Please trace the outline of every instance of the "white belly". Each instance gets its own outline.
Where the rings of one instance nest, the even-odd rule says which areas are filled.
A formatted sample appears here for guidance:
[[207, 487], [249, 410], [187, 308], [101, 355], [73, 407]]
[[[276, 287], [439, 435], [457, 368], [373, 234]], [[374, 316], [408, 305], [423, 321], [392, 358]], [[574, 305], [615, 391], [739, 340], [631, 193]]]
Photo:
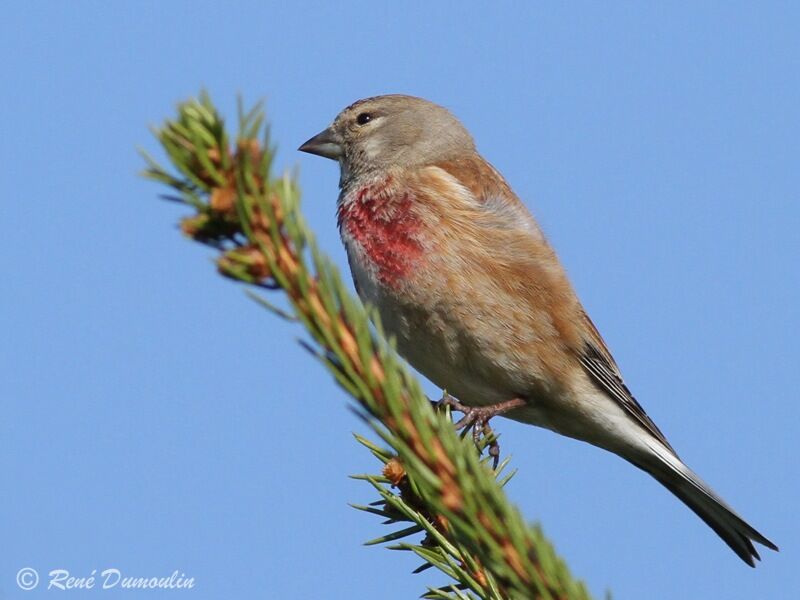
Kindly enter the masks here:
[[360, 254], [358, 246], [346, 243], [352, 275], [361, 300], [366, 304], [377, 308], [385, 334], [394, 339], [399, 354], [417, 370], [439, 387], [469, 405], [487, 405], [508, 400], [520, 393], [493, 377], [490, 371], [495, 371], [484, 358], [479, 356], [471, 341], [459, 327], [443, 293], [441, 302], [426, 302], [409, 289], [399, 292], [388, 289], [375, 279], [373, 270]]

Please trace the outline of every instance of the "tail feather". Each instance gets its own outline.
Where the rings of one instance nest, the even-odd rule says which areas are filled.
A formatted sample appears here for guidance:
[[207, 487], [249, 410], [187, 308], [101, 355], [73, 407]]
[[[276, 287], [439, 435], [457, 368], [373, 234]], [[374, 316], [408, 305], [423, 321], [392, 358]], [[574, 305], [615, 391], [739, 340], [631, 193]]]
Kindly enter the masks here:
[[752, 567], [760, 557], [753, 544], [755, 542], [778, 552], [778, 547], [750, 525], [729, 506], [695, 473], [665, 448], [654, 449], [659, 459], [656, 464], [638, 465], [650, 474], [683, 502], [720, 536], [725, 543], [746, 563]]

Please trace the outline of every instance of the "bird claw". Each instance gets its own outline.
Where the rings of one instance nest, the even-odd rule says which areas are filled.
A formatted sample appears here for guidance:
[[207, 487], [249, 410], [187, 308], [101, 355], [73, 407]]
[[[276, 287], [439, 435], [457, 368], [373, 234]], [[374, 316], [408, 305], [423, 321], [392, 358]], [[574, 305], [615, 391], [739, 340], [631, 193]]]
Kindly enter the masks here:
[[500, 455], [500, 448], [497, 438], [489, 425], [490, 419], [526, 404], [524, 400], [517, 398], [487, 406], [475, 407], [466, 406], [445, 392], [440, 400], [433, 403], [437, 408], [448, 407], [453, 410], [463, 413], [463, 417], [456, 422], [454, 426], [456, 430], [468, 430], [471, 426], [473, 441], [480, 452], [482, 439], [488, 439], [488, 454], [492, 459], [493, 470], [497, 468]]

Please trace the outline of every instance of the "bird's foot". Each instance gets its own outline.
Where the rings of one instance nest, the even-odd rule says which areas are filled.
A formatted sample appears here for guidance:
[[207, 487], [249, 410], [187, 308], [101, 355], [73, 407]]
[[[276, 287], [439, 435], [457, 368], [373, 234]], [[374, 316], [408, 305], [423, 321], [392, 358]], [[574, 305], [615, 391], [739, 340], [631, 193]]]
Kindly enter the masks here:
[[489, 424], [490, 419], [524, 405], [526, 401], [516, 398], [487, 406], [473, 407], [465, 405], [445, 392], [440, 400], [434, 404], [438, 407], [448, 407], [453, 410], [463, 413], [464, 416], [455, 423], [456, 430], [468, 430], [471, 426], [474, 443], [480, 450], [482, 437], [489, 439], [488, 446], [488, 454], [492, 459], [493, 469], [498, 467], [500, 452], [500, 446]]

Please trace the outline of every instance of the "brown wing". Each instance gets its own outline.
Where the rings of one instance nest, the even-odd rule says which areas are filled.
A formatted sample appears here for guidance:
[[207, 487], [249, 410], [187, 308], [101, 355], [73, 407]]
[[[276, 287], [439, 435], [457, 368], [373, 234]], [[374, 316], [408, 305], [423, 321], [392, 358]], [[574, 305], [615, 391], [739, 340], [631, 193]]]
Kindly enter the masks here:
[[641, 425], [674, 454], [678, 456], [663, 434], [637, 401], [623, 381], [620, 371], [597, 329], [589, 317], [583, 312], [586, 325], [585, 330], [590, 334], [579, 357], [581, 364], [594, 381], [634, 418]]
[[517, 229], [527, 238], [535, 231], [536, 241], [529, 239], [531, 243], [525, 246], [531, 253], [536, 248], [546, 247], [550, 251], [537, 258], [537, 262], [552, 260], [554, 269], [542, 269], [536, 274], [537, 278], [548, 279], [547, 289], [554, 293], [552, 298], [539, 297], [539, 302], [546, 301], [549, 317], [563, 344], [574, 352], [585, 370], [596, 384], [621, 406], [634, 420], [675, 454], [675, 451], [626, 386], [615, 362], [597, 329], [580, 305], [563, 271], [530, 214], [513, 192], [500, 174], [488, 163], [476, 156], [440, 163], [436, 165], [457, 179], [485, 208], [508, 222], [513, 229]]

